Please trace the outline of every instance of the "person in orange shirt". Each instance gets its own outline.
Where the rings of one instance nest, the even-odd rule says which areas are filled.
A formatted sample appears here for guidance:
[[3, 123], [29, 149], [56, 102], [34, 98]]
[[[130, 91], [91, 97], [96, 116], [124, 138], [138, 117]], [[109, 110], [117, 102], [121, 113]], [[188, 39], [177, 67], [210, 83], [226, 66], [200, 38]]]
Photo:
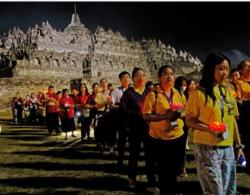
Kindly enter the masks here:
[[250, 83], [249, 85], [250, 79], [250, 60], [244, 60], [237, 66], [237, 70], [238, 69], [240, 73], [240, 77], [237, 82], [237, 86], [240, 92], [242, 100], [247, 100], [247, 102], [250, 98]]
[[226, 82], [228, 86], [229, 90], [231, 90], [231, 91], [236, 99], [237, 101], [241, 101], [241, 97], [240, 90], [238, 88], [237, 84], [240, 77], [240, 73], [238, 69], [236, 68], [235, 68], [231, 70], [230, 73], [230, 79], [227, 79], [227, 82]]
[[238, 111], [236, 101], [233, 95], [225, 83], [229, 72], [230, 62], [226, 56], [219, 52], [214, 52], [207, 57], [204, 63], [204, 67], [199, 85], [196, 91], [191, 94], [188, 100], [186, 108], [186, 125], [193, 129], [194, 154], [196, 162], [197, 171], [199, 180], [204, 194], [216, 194], [220, 195], [225, 194], [236, 194], [236, 166], [233, 145], [235, 141], [238, 150], [237, 153], [237, 158], [242, 157], [244, 158], [241, 141], [239, 136], [238, 127], [235, 118], [238, 114]]
[[244, 153], [246, 157], [247, 161], [249, 161], [246, 166], [246, 171], [249, 175], [250, 173], [250, 130], [249, 132], [250, 128], [249, 122], [250, 118], [249, 116], [250, 104], [250, 60], [243, 60], [237, 67], [240, 73], [240, 77], [237, 82], [237, 87], [241, 95], [242, 104], [239, 107], [240, 116], [239, 117], [239, 127], [242, 139], [243, 144], [245, 144]]
[[174, 87], [174, 82], [175, 80], [173, 67], [166, 65], [159, 68], [158, 75], [159, 81], [160, 83], [161, 91], [157, 93], [151, 92], [147, 95], [143, 105], [143, 116], [145, 120], [149, 122], [149, 135], [151, 139], [151, 147], [155, 152], [156, 157], [156, 161], [158, 168], [159, 180], [160, 194], [164, 195], [167, 194], [175, 194], [176, 190], [176, 182], [179, 169], [183, 161], [183, 157], [181, 155], [184, 147], [183, 140], [183, 136], [184, 132], [183, 129], [184, 123], [180, 116], [183, 115], [184, 104], [183, 106], [183, 100], [180, 94]]

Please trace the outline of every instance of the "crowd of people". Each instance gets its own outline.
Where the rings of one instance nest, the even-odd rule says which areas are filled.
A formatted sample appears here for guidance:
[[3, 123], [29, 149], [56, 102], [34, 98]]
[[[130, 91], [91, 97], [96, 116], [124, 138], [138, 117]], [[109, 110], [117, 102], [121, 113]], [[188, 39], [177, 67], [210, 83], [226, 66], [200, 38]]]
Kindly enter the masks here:
[[[232, 195], [236, 193], [236, 161], [240, 158], [250, 160], [250, 148], [249, 117], [248, 113], [250, 98], [250, 60], [245, 60], [240, 63], [237, 68], [230, 71], [230, 60], [220, 52], [213, 52], [205, 60], [201, 78], [199, 82], [191, 78], [180, 76], [175, 78], [174, 68], [166, 64], [158, 69], [158, 82], [147, 81], [146, 72], [141, 68], [135, 67], [131, 76], [129, 72], [123, 71], [119, 74], [120, 86], [114, 89], [106, 78], [102, 78], [99, 83], [93, 83], [91, 93], [84, 82], [77, 88], [73, 87], [70, 95], [68, 89], [64, 89], [55, 93], [53, 86], [49, 86], [46, 94], [38, 93], [37, 96], [33, 93], [22, 100], [18, 92], [12, 103], [14, 122], [22, 122], [23, 114], [29, 122], [46, 122], [49, 134], [65, 132], [65, 139], [67, 139], [67, 132], [71, 132], [71, 136], [75, 137], [74, 132], [77, 128], [77, 124], [81, 123], [81, 141], [90, 140], [90, 127], [94, 128], [94, 141], [101, 152], [108, 151], [112, 154], [117, 146], [117, 171], [122, 170], [124, 166], [125, 147], [128, 142], [129, 155], [127, 172], [128, 178], [128, 186], [135, 189], [139, 155], [143, 147], [148, 186], [147, 190], [155, 194], [167, 195], [176, 193], [177, 176], [188, 176], [185, 167], [185, 155], [189, 140], [188, 135], [192, 131], [194, 155], [196, 161], [198, 177], [204, 194]], [[250, 174], [250, 163], [246, 164], [246, 172]]]

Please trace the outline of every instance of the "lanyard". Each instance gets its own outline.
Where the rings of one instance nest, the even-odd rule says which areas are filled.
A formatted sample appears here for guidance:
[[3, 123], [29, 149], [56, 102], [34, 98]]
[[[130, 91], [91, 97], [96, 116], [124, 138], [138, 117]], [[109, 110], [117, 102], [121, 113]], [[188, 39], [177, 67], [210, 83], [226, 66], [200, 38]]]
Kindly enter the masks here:
[[166, 99], [168, 102], [170, 106], [170, 109], [172, 109], [173, 105], [173, 97], [174, 93], [172, 89], [171, 88], [170, 97], [169, 95], [168, 97], [164, 91], [163, 89], [163, 94]]
[[220, 96], [220, 103], [221, 117], [223, 123], [224, 119], [224, 115], [225, 115], [224, 111], [224, 107], [225, 103], [226, 95], [223, 94], [222, 90], [222, 86], [219, 86]]

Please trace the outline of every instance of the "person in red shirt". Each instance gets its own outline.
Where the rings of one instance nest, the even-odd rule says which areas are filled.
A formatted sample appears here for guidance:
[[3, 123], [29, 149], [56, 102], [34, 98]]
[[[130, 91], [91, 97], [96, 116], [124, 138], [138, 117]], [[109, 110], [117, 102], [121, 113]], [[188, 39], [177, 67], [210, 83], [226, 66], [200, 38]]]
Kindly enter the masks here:
[[90, 127], [91, 119], [89, 114], [90, 110], [91, 109], [86, 109], [86, 105], [85, 107], [88, 98], [90, 94], [89, 95], [88, 89], [85, 83], [84, 83], [80, 85], [80, 93], [78, 94], [79, 100], [79, 107], [81, 111], [81, 114], [79, 119], [81, 123], [81, 141], [83, 141], [85, 139], [89, 140], [90, 138]]
[[63, 89], [62, 92], [63, 93], [62, 97], [59, 101], [60, 116], [61, 122], [62, 131], [66, 132], [65, 133], [65, 140], [67, 140], [67, 132], [72, 131], [72, 137], [76, 137], [74, 134], [75, 127], [74, 116], [74, 102], [73, 98], [69, 96], [69, 90], [67, 89]]
[[49, 134], [50, 135], [51, 135], [53, 130], [55, 130], [57, 134], [60, 133], [59, 128], [59, 123], [58, 106], [58, 98], [54, 91], [54, 87], [53, 86], [49, 86], [48, 88], [48, 92], [46, 94], [46, 114], [47, 126]]

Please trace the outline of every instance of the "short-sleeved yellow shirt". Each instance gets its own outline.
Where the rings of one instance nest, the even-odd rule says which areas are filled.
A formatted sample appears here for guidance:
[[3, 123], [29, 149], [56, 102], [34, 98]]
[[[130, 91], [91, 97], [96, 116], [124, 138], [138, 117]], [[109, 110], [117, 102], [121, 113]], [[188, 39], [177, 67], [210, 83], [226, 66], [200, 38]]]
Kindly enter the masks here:
[[[221, 104], [221, 95], [218, 85], [213, 88], [216, 100], [214, 105], [212, 100], [209, 96], [205, 105], [205, 94], [202, 90], [198, 89], [191, 94], [188, 100], [186, 108], [186, 115], [190, 115], [196, 118], [203, 123], [208, 125], [212, 122], [222, 122], [226, 123], [228, 128], [229, 138], [224, 140], [218, 138], [214, 135], [210, 133], [205, 131], [201, 131], [197, 129], [194, 129], [193, 140], [194, 144], [195, 143], [218, 146], [229, 146], [233, 144], [234, 121], [234, 117], [238, 115], [238, 110], [235, 98], [231, 92], [227, 87], [222, 87], [222, 93], [225, 98], [224, 104]], [[224, 111], [224, 116], [222, 120], [222, 112], [221, 107]], [[222, 108], [221, 105], [225, 105]]]
[[[165, 131], [167, 130], [165, 129], [169, 126], [169, 122], [166, 120], [159, 121], [155, 122], [150, 122], [149, 127], [149, 133], [151, 137], [158, 139], [168, 140], [175, 139], [179, 137], [184, 134], [183, 129], [184, 123], [182, 119], [177, 119], [177, 121], [178, 127], [177, 127], [172, 130]], [[150, 92], [146, 97], [146, 98], [143, 105], [143, 114], [151, 114], [154, 112], [157, 114], [166, 114], [168, 109], [170, 109], [170, 105], [167, 99], [163, 94], [163, 92], [157, 94], [157, 99], [154, 92]], [[176, 104], [181, 104], [186, 103], [184, 99], [183, 98], [176, 89], [172, 88], [173, 94], [173, 103]]]
[[95, 100], [98, 104], [102, 105], [102, 107], [97, 110], [101, 111], [104, 111], [105, 110], [105, 106], [107, 103], [107, 99], [103, 93], [102, 92], [98, 92], [100, 93], [97, 93]]
[[250, 86], [249, 82], [245, 80], [242, 78], [240, 78], [237, 82], [237, 86], [240, 92], [242, 100], [243, 99], [250, 99]]

